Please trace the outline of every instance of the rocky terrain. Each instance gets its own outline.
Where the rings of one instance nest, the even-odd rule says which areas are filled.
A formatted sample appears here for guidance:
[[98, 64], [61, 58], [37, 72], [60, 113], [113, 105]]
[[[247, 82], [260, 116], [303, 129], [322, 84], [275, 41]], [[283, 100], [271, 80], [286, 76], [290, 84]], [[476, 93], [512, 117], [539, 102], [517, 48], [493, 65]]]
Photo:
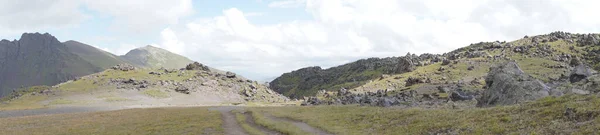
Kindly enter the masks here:
[[[327, 89], [323, 89], [313, 96], [305, 97], [304, 105], [327, 104], [357, 104], [377, 106], [398, 106], [445, 107], [456, 108], [481, 106], [486, 107], [500, 105], [508, 105], [526, 102], [550, 96], [560, 96], [566, 94], [590, 94], [599, 93], [597, 69], [600, 48], [598, 34], [574, 34], [563, 32], [554, 32], [547, 35], [529, 36], [510, 42], [483, 42], [470, 45], [445, 54], [425, 54], [419, 55], [409, 54], [400, 58], [408, 60], [415, 68], [404, 73], [384, 74], [361, 85], [350, 87], [335, 87]], [[279, 78], [286, 78], [293, 74], [303, 74], [304, 69], [283, 75]], [[295, 91], [309, 91], [313, 89], [299, 89]], [[271, 82], [271, 86], [280, 84]], [[317, 76], [310, 79], [319, 79]]]
[[309, 67], [286, 73], [269, 83], [270, 88], [276, 91], [292, 98], [300, 98], [304, 96], [315, 95], [320, 90], [330, 90], [337, 89], [341, 87], [356, 87], [364, 84], [368, 81], [379, 77], [384, 74], [398, 74], [412, 71], [414, 68], [414, 64], [411, 60], [404, 57], [391, 57], [389, 58], [372, 58], [360, 60], [355, 62], [327, 69], [323, 69], [320, 67]]
[[267, 88], [264, 84], [260, 84], [255, 81], [249, 80], [230, 72], [223, 73], [211, 71], [208, 67], [197, 62], [189, 64], [184, 68], [176, 69], [165, 69], [167, 68], [153, 69], [137, 68], [133, 66], [125, 64], [121, 64], [113, 67], [105, 71], [89, 75], [72, 80], [50, 87], [39, 87], [15, 93], [4, 104], [4, 108], [16, 108], [24, 106], [36, 108], [45, 107], [82, 106], [113, 107], [146, 107], [169, 106], [199, 106], [233, 104], [241, 104], [249, 102], [280, 103], [288, 101], [287, 97], [281, 95]]

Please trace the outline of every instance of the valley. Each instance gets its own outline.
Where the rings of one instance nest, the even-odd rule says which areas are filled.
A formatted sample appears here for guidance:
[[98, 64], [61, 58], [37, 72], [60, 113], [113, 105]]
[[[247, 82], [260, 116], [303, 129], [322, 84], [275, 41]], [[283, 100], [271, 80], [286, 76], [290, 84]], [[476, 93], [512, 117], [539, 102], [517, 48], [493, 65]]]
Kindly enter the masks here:
[[[575, 34], [558, 31], [543, 35], [529, 36], [509, 42], [501, 41], [475, 43], [443, 54], [409, 54], [385, 58], [367, 58], [330, 68], [308, 67], [286, 73], [268, 83], [260, 83], [229, 71], [220, 70], [152, 46], [135, 49], [123, 56], [114, 55], [75, 41], [68, 41], [63, 44], [69, 46], [65, 54], [97, 71], [83, 75], [74, 75], [59, 83], [43, 85], [32, 82], [30, 86], [18, 88], [2, 97], [0, 110], [0, 130], [7, 134], [226, 134], [248, 134], [252, 135], [275, 134], [290, 134], [294, 135], [315, 134], [323, 135], [336, 134], [352, 135], [367, 134], [599, 134], [600, 85], [599, 64], [600, 36], [596, 34]], [[52, 39], [56, 46], [61, 46], [52, 36], [41, 34], [44, 39]], [[60, 69], [36, 74], [55, 73]], [[24, 34], [25, 39], [29, 39], [30, 34]]]

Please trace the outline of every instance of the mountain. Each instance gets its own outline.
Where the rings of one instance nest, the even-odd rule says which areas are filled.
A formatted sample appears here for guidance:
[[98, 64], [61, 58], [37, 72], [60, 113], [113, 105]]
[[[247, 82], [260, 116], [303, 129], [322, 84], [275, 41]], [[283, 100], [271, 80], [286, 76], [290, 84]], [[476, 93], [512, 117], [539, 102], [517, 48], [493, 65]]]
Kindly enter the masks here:
[[321, 69], [321, 67], [309, 67], [300, 69], [289, 73], [285, 73], [271, 82], [269, 84], [272, 89], [287, 96], [294, 98], [298, 98], [315, 94], [320, 90], [336, 90], [342, 88], [353, 88], [364, 84], [368, 81], [379, 77], [383, 74], [396, 74], [413, 71], [414, 66], [412, 62], [402, 57], [391, 57], [389, 58], [373, 58], [358, 60], [358, 61], [327, 69]]
[[44, 85], [52, 85], [69, 80], [75, 79], [77, 77], [97, 72], [103, 69], [95, 66], [86, 60], [71, 52], [67, 46], [59, 41], [53, 36], [47, 33], [42, 34], [38, 33], [23, 33], [19, 40], [10, 41], [8, 40], [4, 40], [0, 41], [0, 98], [15, 89], [23, 86]]
[[163, 67], [172, 69], [173, 68], [181, 68], [188, 64], [194, 62], [189, 59], [183, 56], [170, 52], [166, 50], [149, 45], [139, 48], [134, 49], [130, 51], [124, 55], [120, 57], [125, 61], [136, 66], [142, 67], [153, 68], [159, 68]]
[[120, 64], [124, 64], [125, 62], [119, 57], [111, 53], [107, 52], [86, 44], [76, 41], [70, 40], [62, 43], [69, 49], [69, 51], [79, 56], [83, 59], [89, 62], [95, 66], [100, 68], [107, 69], [113, 66]]
[[[545, 35], [529, 36], [509, 42], [502, 41], [484, 42], [475, 43], [444, 54], [409, 54], [395, 58], [407, 60], [401, 68], [413, 66], [415, 70], [403, 70], [406, 72], [384, 72], [376, 67], [392, 68], [395, 66], [378, 63], [378, 59], [366, 59], [325, 70], [315, 67], [310, 67], [284, 74], [270, 83], [271, 88], [288, 96], [296, 98], [304, 96], [316, 96], [307, 99], [306, 105], [313, 104], [352, 104], [356, 103], [383, 106], [397, 105], [406, 106], [425, 105], [429, 107], [443, 105], [448, 101], [470, 101], [476, 99], [478, 103], [464, 103], [471, 107], [478, 106], [487, 107], [497, 105], [507, 105], [529, 101], [548, 96], [556, 96], [572, 93], [580, 94], [600, 92], [600, 77], [595, 70], [600, 70], [600, 34], [575, 34], [564, 32], [553, 32]], [[370, 67], [366, 65], [379, 65], [356, 71], [357, 67]], [[335, 69], [337, 73], [327, 71]], [[342, 67], [356, 67], [354, 68], [340, 68]]]

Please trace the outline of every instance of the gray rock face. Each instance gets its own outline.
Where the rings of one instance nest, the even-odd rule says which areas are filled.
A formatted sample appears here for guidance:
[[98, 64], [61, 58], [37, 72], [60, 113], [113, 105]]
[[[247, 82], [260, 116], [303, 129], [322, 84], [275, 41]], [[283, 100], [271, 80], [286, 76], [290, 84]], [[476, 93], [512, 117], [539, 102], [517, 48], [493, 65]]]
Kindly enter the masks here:
[[597, 73], [597, 72], [590, 68], [585, 66], [584, 64], [579, 64], [581, 65], [576, 66], [573, 70], [570, 76], [569, 77], [570, 82], [573, 83], [578, 82], [584, 79]]
[[483, 91], [482, 95], [477, 104], [477, 106], [484, 107], [498, 105], [509, 105], [537, 99], [548, 96], [551, 94], [549, 86], [548, 87], [540, 81], [533, 78], [525, 74], [519, 67], [516, 62], [508, 62], [506, 64], [494, 67], [492, 67], [485, 80], [486, 81], [487, 89]]
[[19, 40], [12, 40], [14, 41], [4, 40], [0, 40], [0, 97], [7, 95], [14, 89], [24, 86], [45, 85], [53, 85], [85, 75], [97, 72], [102, 70], [102, 68], [97, 67], [73, 53], [55, 37], [47, 33], [42, 34], [38, 33], [24, 33]]

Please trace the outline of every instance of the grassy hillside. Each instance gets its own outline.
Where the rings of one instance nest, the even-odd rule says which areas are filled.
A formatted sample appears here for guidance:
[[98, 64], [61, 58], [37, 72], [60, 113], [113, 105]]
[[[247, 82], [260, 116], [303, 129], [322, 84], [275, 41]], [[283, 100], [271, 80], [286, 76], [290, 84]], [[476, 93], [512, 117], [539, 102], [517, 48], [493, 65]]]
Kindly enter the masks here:
[[[598, 37], [598, 34], [574, 34], [562, 32], [554, 32], [546, 35], [531, 36], [509, 42], [500, 41], [475, 43], [444, 54], [436, 54], [408, 55], [401, 57], [409, 60], [416, 69], [409, 72], [385, 73], [378, 70], [368, 70], [364, 72], [356, 72], [352, 70], [336, 70], [342, 75], [334, 77], [332, 82], [329, 76], [320, 74], [309, 76], [297, 73], [305, 69], [284, 74], [270, 84], [273, 89], [282, 88], [289, 91], [281, 91], [287, 95], [314, 95], [319, 90], [333, 91], [344, 87], [349, 89], [353, 92], [374, 92], [378, 90], [399, 91], [415, 90], [420, 94], [447, 95], [446, 93], [438, 93], [437, 86], [461, 86], [461, 90], [477, 92], [482, 90], [485, 85], [484, 79], [490, 67], [508, 61], [516, 61], [524, 72], [546, 83], [555, 82], [565, 76], [569, 76], [572, 67], [571, 60], [577, 60], [598, 70], [600, 61], [600, 47], [594, 37]], [[307, 80], [321, 80], [325, 85], [315, 85], [303, 83]], [[345, 65], [358, 64], [354, 62]], [[370, 78], [364, 79], [364, 76], [370, 76]], [[406, 81], [411, 79], [416, 82]], [[344, 84], [355, 84], [353, 85], [342, 85]]]
[[124, 62], [117, 56], [108, 52], [99, 49], [94, 47], [77, 41], [69, 40], [70, 41], [63, 42], [69, 50], [71, 52], [78, 55], [79, 56], [85, 60], [98, 67], [105, 69], [107, 69], [118, 64], [122, 64], [126, 62]]
[[188, 64], [194, 62], [189, 59], [185, 57], [168, 51], [163, 49], [148, 45], [148, 46], [137, 48], [128, 52], [128, 53], [120, 57], [127, 62], [134, 65], [139, 67], [156, 68], [160, 68], [162, 67], [171, 69], [176, 68], [181, 68]]

